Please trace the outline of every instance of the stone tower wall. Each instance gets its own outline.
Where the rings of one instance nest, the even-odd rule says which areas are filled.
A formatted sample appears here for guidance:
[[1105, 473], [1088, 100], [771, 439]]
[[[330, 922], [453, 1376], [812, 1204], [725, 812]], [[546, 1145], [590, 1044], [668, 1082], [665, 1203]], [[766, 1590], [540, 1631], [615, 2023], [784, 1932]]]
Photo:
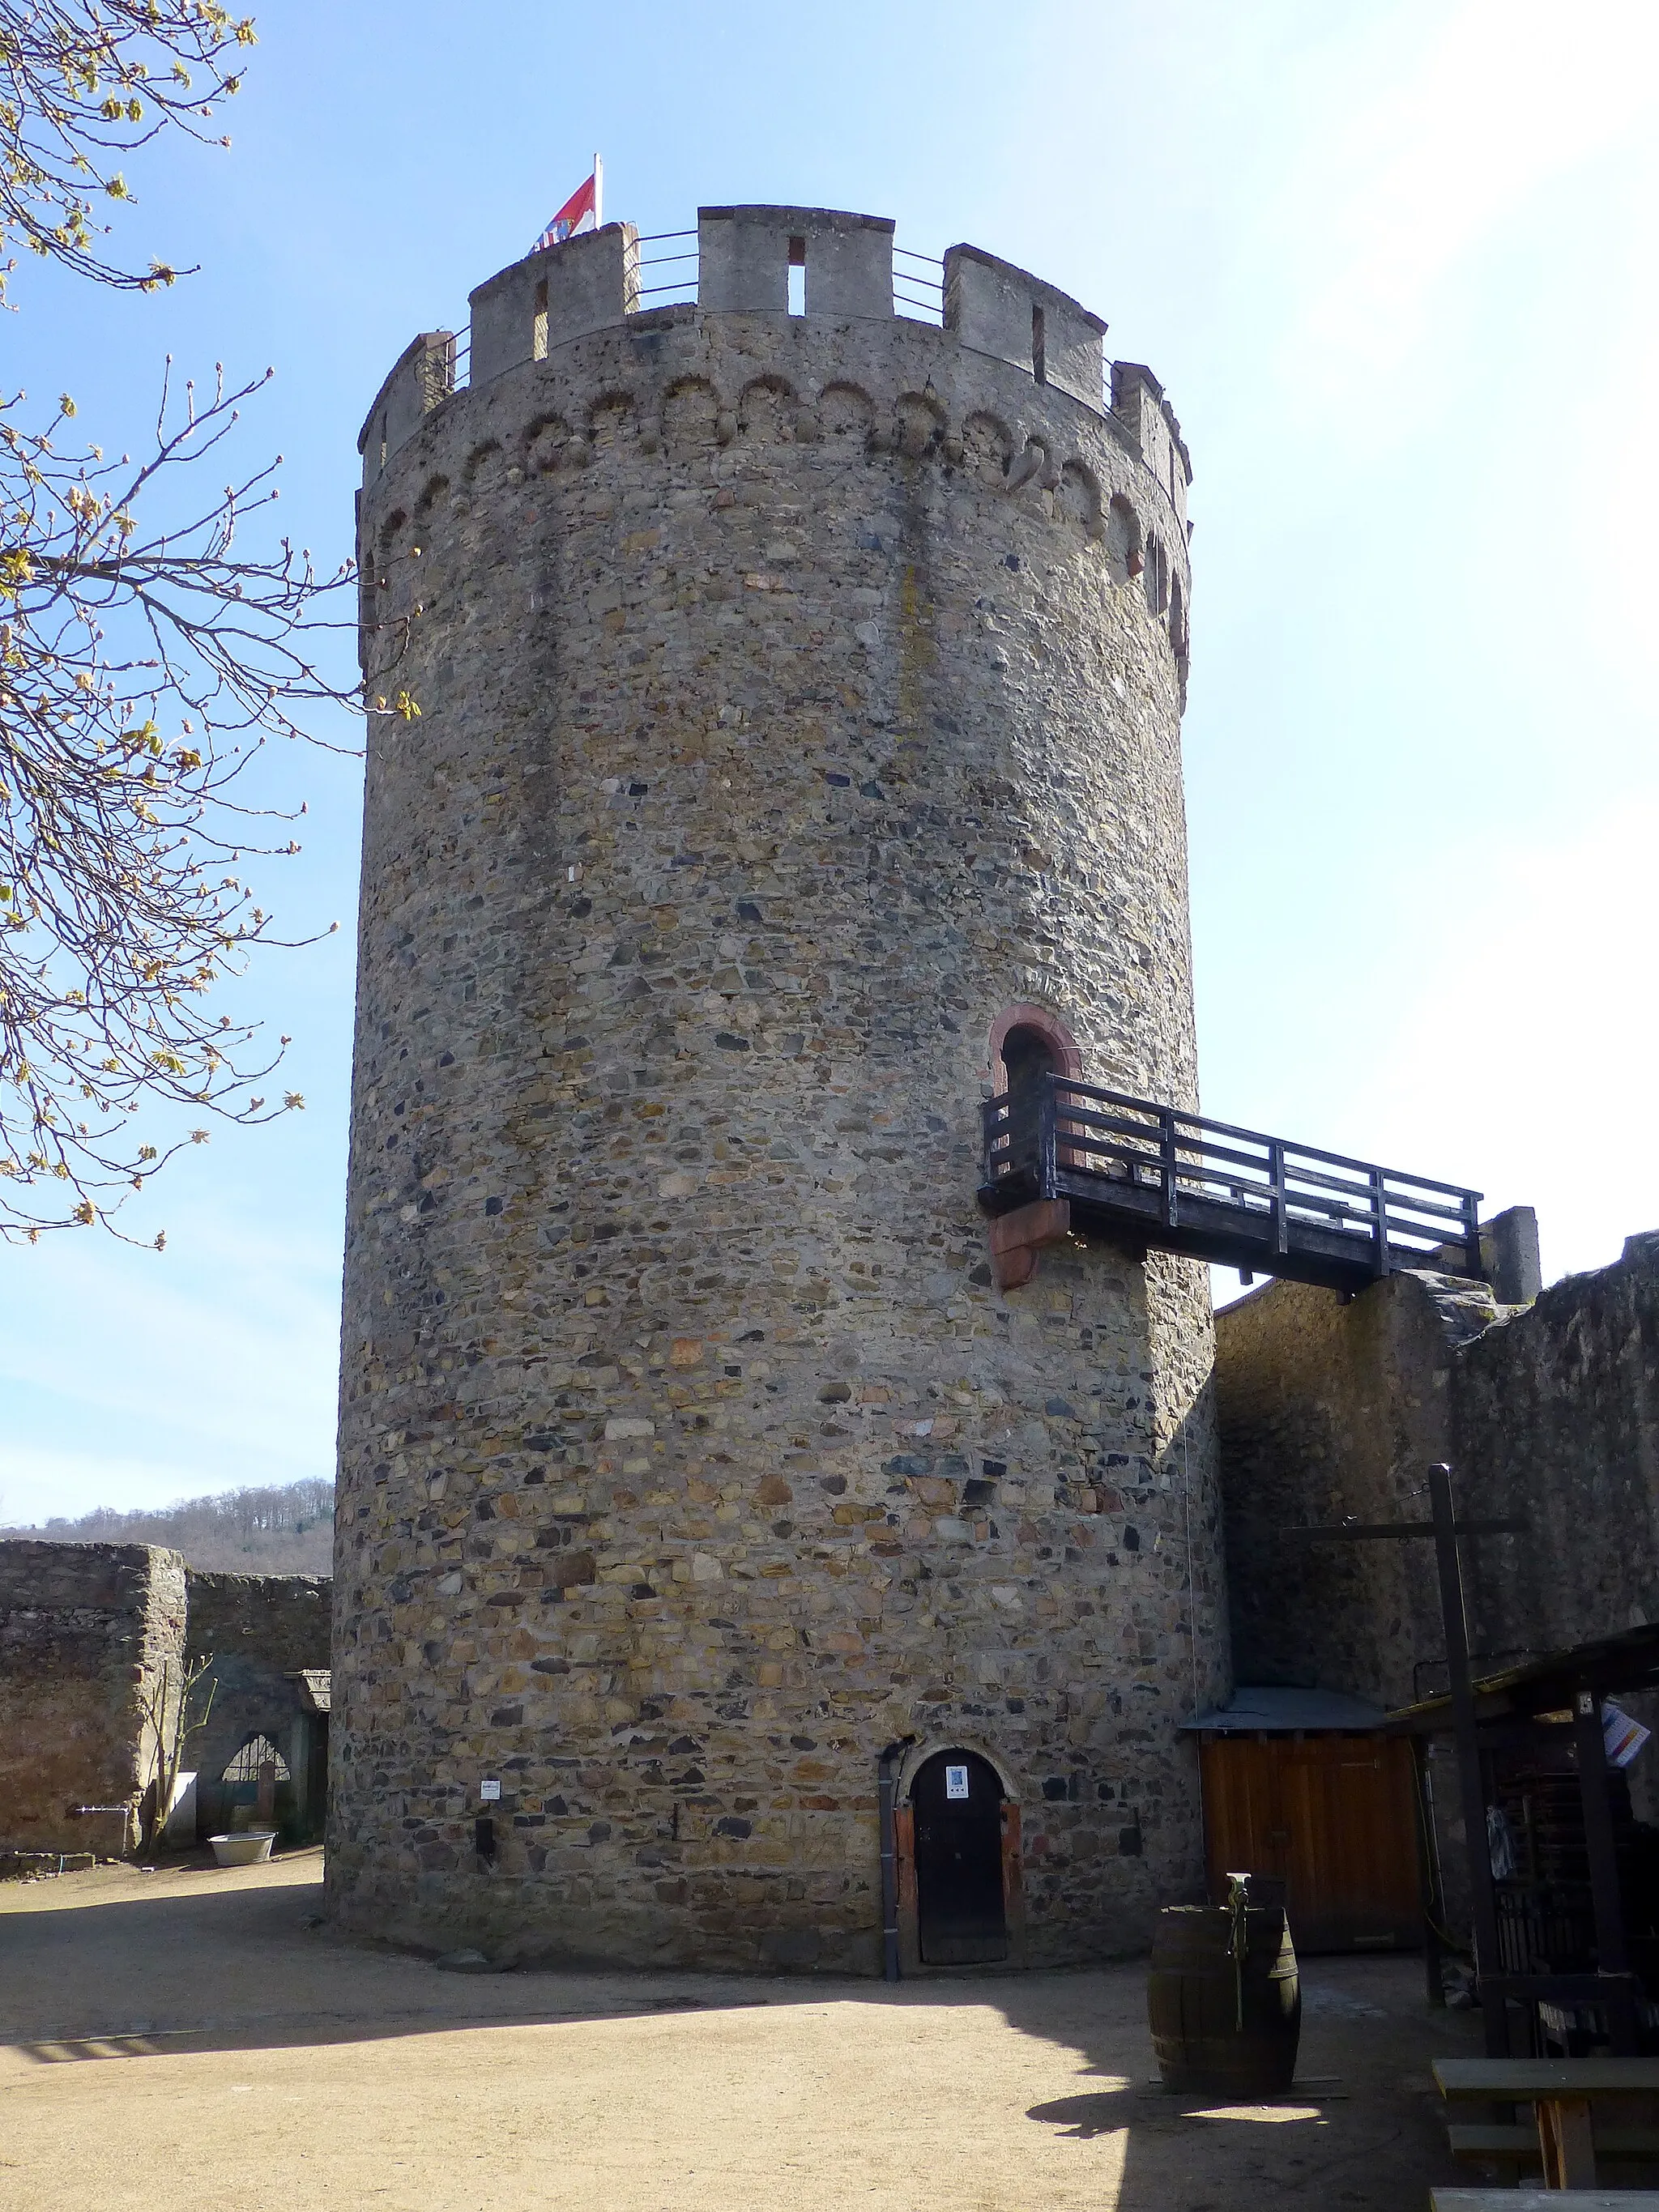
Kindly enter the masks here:
[[[1064, 1243], [1023, 1290], [995, 1290], [975, 1194], [993, 1024], [1023, 1002], [1068, 1026], [1089, 1079], [1195, 1104], [1179, 728], [1188, 592], [1178, 428], [1146, 371], [1121, 372], [1121, 413], [1102, 404], [1101, 325], [1058, 292], [968, 248], [947, 259], [945, 329], [892, 315], [890, 225], [796, 210], [704, 210], [702, 306], [639, 313], [634, 234], [619, 226], [507, 270], [474, 295], [472, 387], [446, 398], [453, 341], [417, 339], [370, 410], [361, 520], [369, 690], [413, 694], [420, 719], [376, 724], [368, 763], [344, 1318], [329, 1883], [349, 1924], [522, 1955], [877, 1968], [880, 1952], [875, 1762], [889, 1743], [964, 1744], [994, 1760], [1022, 1815], [1028, 1955], [1063, 1960], [1122, 1952], [1200, 1877], [1195, 1765], [1176, 1725], [1227, 1688], [1205, 1271], [1188, 1262]], [[789, 240], [805, 235], [808, 313], [785, 312]]]

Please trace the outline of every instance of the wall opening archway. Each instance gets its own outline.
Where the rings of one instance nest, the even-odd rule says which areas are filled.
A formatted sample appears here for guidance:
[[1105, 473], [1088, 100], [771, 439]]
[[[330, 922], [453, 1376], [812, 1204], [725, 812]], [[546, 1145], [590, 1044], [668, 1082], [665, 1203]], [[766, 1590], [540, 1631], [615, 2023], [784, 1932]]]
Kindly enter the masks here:
[[256, 1733], [249, 1735], [223, 1770], [222, 1779], [230, 1784], [252, 1784], [258, 1782], [262, 1767], [270, 1765], [273, 1780], [284, 1783], [290, 1778], [289, 1765], [277, 1745], [266, 1734]]

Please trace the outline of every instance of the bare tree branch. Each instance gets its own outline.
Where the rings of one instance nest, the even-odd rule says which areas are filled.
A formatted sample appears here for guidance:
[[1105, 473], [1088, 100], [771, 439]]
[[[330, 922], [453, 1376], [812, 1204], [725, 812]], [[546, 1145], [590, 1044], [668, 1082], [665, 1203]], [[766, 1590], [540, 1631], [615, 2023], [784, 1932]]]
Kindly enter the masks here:
[[[147, 291], [173, 282], [177, 271], [160, 260], [137, 272], [108, 258], [100, 242], [110, 228], [94, 219], [98, 202], [133, 200], [119, 163], [169, 129], [205, 143], [213, 141], [216, 106], [238, 90], [240, 78], [231, 65], [239, 50], [256, 43], [252, 20], [236, 21], [213, 0], [0, 0], [0, 233], [9, 253], [18, 244], [100, 283]], [[0, 304], [16, 263], [10, 257], [0, 268]]]
[[216, 1678], [208, 1682], [204, 1700], [198, 1694], [213, 1666], [215, 1658], [210, 1654], [191, 1663], [181, 1661], [177, 1674], [165, 1661], [158, 1675], [139, 1687], [141, 1765], [149, 1771], [142, 1778], [133, 1817], [141, 1831], [141, 1847], [149, 1853], [158, 1849], [173, 1807], [188, 1739], [208, 1725], [217, 1686]]
[[256, 1047], [256, 1026], [209, 1014], [201, 1000], [216, 979], [241, 973], [254, 944], [280, 942], [237, 871], [246, 855], [298, 852], [286, 814], [243, 802], [237, 792], [251, 762], [270, 738], [309, 737], [295, 717], [309, 705], [360, 704], [319, 665], [330, 641], [356, 628], [342, 599], [356, 581], [349, 564], [319, 580], [308, 551], [282, 538], [268, 556], [244, 551], [246, 526], [278, 496], [267, 467], [201, 505], [183, 523], [146, 532], [139, 502], [212, 453], [265, 377], [228, 389], [221, 374], [209, 398], [164, 389], [152, 453], [107, 461], [95, 447], [57, 450], [74, 404], [66, 397], [43, 433], [19, 426], [16, 400], [0, 403], [0, 1237], [105, 1216], [202, 1128], [161, 1152], [136, 1139], [130, 1121], [144, 1098], [163, 1098], [243, 1121], [264, 1121], [303, 1103], [290, 1091], [276, 1103], [257, 1092], [281, 1055]]
[[[0, 1240], [106, 1221], [174, 1154], [208, 1138], [201, 1115], [261, 1123], [304, 1103], [296, 1091], [264, 1090], [289, 1041], [262, 1044], [257, 1024], [209, 1012], [202, 1001], [216, 982], [240, 975], [255, 945], [283, 943], [239, 872], [249, 857], [298, 853], [289, 814], [249, 798], [248, 768], [272, 737], [322, 742], [301, 718], [332, 705], [362, 713], [362, 694], [328, 672], [356, 628], [352, 564], [325, 574], [271, 527], [277, 460], [203, 492], [246, 403], [270, 377], [177, 389], [169, 360], [147, 450], [112, 460], [69, 428], [76, 410], [66, 394], [43, 428], [25, 422], [22, 393], [0, 398]], [[205, 140], [217, 102], [238, 88], [230, 64], [254, 32], [211, 0], [0, 0], [0, 252], [21, 243], [98, 283], [143, 290], [173, 276], [161, 264], [138, 276], [106, 258], [92, 221], [93, 197], [131, 198], [116, 161], [170, 129]], [[145, 1104], [185, 1109], [197, 1125], [149, 1142], [135, 1118]], [[374, 666], [395, 669], [402, 636], [395, 623], [375, 642]], [[369, 710], [416, 714], [414, 701], [399, 693]]]

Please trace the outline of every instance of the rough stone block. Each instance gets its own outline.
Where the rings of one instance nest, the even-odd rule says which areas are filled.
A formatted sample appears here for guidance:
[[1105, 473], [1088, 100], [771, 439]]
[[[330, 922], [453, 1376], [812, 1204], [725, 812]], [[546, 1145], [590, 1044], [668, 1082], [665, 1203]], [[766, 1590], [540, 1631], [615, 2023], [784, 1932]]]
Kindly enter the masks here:
[[699, 210], [699, 306], [706, 312], [787, 312], [792, 242], [799, 240], [805, 273], [805, 313], [811, 317], [877, 318], [892, 316], [892, 221], [826, 210], [740, 206]]
[[[14, 1540], [0, 1542], [0, 1846], [26, 1850], [119, 1854], [133, 1839], [156, 1747], [144, 1723], [143, 1702], [166, 1668], [176, 1683], [182, 1657], [185, 1612], [185, 1568], [179, 1555], [157, 1547]], [[123, 1808], [74, 1817], [70, 1805]]]
[[358, 441], [364, 464], [363, 480], [365, 489], [377, 480], [385, 466], [429, 413], [453, 392], [455, 343], [453, 333], [438, 331], [421, 334], [410, 343], [388, 375], [368, 415]]
[[1178, 518], [1184, 526], [1192, 467], [1177, 421], [1156, 377], [1145, 364], [1117, 362], [1111, 368], [1111, 410], [1132, 437], [1148, 471], [1166, 490]]
[[1530, 1304], [1543, 1288], [1537, 1216], [1534, 1208], [1517, 1205], [1480, 1224], [1480, 1245], [1483, 1267], [1499, 1303], [1508, 1305]]
[[1022, 368], [1080, 400], [1097, 411], [1103, 410], [1104, 322], [1064, 293], [970, 245], [951, 246], [945, 257], [945, 321], [964, 346]]
[[482, 386], [524, 362], [541, 357], [576, 337], [619, 323], [638, 305], [638, 233], [633, 226], [617, 222], [532, 254], [499, 272], [471, 293], [471, 384]]

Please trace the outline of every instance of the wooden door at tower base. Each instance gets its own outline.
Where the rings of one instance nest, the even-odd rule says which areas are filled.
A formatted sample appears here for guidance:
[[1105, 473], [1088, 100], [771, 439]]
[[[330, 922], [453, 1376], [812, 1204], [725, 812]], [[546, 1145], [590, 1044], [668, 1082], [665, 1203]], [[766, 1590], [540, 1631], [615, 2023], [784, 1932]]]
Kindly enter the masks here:
[[1000, 1778], [989, 1762], [969, 1751], [957, 1748], [938, 1753], [919, 1767], [911, 1787], [918, 1936], [921, 1961], [931, 1966], [994, 1963], [1006, 1960], [1010, 1948], [1004, 1877], [1004, 1815]]
[[1226, 1873], [1242, 1869], [1284, 1882], [1292, 1941], [1300, 1953], [1421, 1948], [1421, 1925], [1416, 1821], [1410, 1746], [1403, 1741], [1362, 1735], [1206, 1735], [1200, 1747], [1207, 1872], [1212, 1898], [1224, 1897]]

